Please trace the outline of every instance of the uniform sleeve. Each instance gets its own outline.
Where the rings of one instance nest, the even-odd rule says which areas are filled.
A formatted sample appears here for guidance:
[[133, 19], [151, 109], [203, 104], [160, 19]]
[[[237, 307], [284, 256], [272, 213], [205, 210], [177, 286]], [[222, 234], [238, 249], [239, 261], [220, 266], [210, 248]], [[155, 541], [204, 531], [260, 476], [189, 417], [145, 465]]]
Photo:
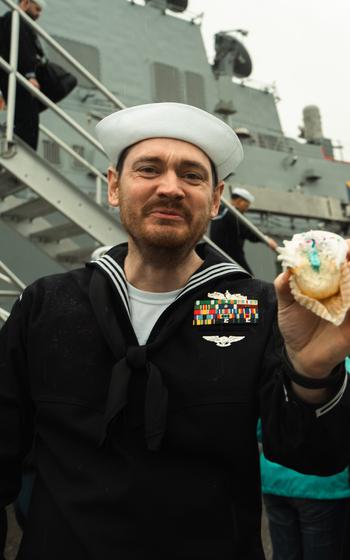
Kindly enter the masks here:
[[255, 243], [260, 242], [262, 241], [260, 237], [259, 237], [247, 226], [242, 222], [240, 222], [239, 226], [242, 238], [250, 241]]
[[263, 446], [266, 457], [270, 460], [306, 474], [313, 474], [324, 476], [334, 474], [346, 468], [350, 462], [350, 393], [345, 370], [338, 387], [334, 389], [333, 393], [327, 402], [315, 405], [307, 403], [298, 398], [292, 391], [286, 371], [287, 365], [283, 358], [283, 340], [276, 323], [273, 323], [265, 353], [260, 389], [260, 411], [262, 420]]
[[19, 48], [18, 57], [18, 69], [20, 73], [21, 73], [29, 79], [35, 77], [38, 62], [37, 55], [36, 38], [32, 31], [28, 27], [28, 25], [21, 21], [20, 28]]
[[9, 57], [9, 50], [11, 30], [11, 13], [9, 12], [5, 14], [0, 18], [0, 53], [7, 61]]
[[[10, 316], [0, 332], [0, 520], [4, 519], [3, 512], [4, 508], [15, 499], [20, 489], [22, 465], [24, 458], [29, 451], [32, 443], [33, 425], [33, 410], [29, 393], [29, 388], [26, 353], [26, 302], [27, 298], [25, 294], [23, 299], [16, 302]], [[1, 527], [0, 534], [5, 533]]]
[[[41, 47], [36, 35], [32, 32], [28, 25], [21, 18], [20, 23], [19, 43], [18, 52], [18, 71], [25, 76], [29, 78], [35, 76], [36, 69], [38, 62], [38, 55], [42, 54]], [[12, 23], [12, 13], [8, 12], [3, 16], [1, 24], [1, 30], [0, 49], [1, 53], [7, 61], [9, 60], [10, 52], [11, 29]]]

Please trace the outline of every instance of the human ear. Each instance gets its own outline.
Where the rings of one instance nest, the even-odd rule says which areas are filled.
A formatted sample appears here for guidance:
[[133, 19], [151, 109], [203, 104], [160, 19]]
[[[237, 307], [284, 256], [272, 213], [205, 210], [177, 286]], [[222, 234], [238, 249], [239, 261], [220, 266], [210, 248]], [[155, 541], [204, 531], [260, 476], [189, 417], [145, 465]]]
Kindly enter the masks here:
[[210, 217], [213, 218], [217, 215], [219, 210], [221, 198], [224, 188], [224, 183], [225, 182], [221, 181], [214, 187], [214, 189], [211, 208]]
[[110, 205], [114, 207], [119, 207], [119, 175], [114, 167], [109, 167], [107, 172], [108, 188], [108, 200]]

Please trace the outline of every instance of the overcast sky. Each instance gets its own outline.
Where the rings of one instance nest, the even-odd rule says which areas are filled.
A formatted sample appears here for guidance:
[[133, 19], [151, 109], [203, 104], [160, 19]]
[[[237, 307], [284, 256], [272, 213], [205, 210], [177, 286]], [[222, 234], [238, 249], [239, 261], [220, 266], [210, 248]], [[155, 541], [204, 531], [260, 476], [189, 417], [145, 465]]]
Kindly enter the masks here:
[[247, 29], [250, 34], [242, 39], [253, 61], [253, 71], [251, 78], [264, 84], [276, 83], [278, 95], [281, 99], [278, 106], [283, 128], [286, 135], [294, 137], [298, 135], [298, 126], [302, 124], [302, 110], [305, 105], [318, 105], [321, 112], [324, 137], [329, 137], [336, 143], [341, 142], [344, 147], [343, 152], [344, 158], [350, 160], [350, 0], [189, 0], [188, 10], [197, 13], [204, 12], [202, 30], [210, 62], [214, 55], [214, 35], [217, 31], [233, 29]]

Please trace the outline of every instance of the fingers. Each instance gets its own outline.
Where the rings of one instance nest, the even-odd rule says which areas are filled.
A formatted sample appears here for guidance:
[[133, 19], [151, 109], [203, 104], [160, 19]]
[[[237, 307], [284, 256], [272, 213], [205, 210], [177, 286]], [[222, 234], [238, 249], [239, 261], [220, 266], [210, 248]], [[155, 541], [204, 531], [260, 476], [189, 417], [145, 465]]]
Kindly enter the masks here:
[[347, 259], [349, 262], [350, 260], [350, 239], [345, 239], [346, 242], [348, 246]]
[[268, 243], [271, 249], [275, 250], [276, 252], [278, 245], [275, 240], [269, 237], [266, 239], [268, 239]]
[[292, 272], [288, 271], [284, 272], [277, 276], [274, 282], [275, 287], [277, 296], [278, 303], [280, 307], [285, 307], [291, 304], [295, 301], [290, 289], [289, 280]]

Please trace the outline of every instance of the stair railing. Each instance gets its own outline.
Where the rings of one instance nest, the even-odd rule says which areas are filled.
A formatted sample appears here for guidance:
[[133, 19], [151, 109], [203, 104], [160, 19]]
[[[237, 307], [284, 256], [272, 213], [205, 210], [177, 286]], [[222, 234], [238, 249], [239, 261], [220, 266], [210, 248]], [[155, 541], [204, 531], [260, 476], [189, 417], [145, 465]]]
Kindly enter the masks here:
[[[24, 12], [20, 9], [16, 3], [11, 0], [0, 0], [4, 3], [12, 10], [18, 13], [21, 18], [31, 27], [49, 44], [64, 58], [82, 75], [92, 84], [119, 109], [125, 108], [126, 106], [96, 78], [76, 59], [54, 39], [37, 23], [33, 20]], [[18, 42], [18, 33], [17, 35], [17, 44]]]
[[[20, 17], [30, 26], [58, 52], [101, 93], [119, 109], [126, 108], [124, 104], [71, 55], [56, 41], [36, 23], [11, 0], [0, 0], [12, 9], [11, 38], [9, 63], [0, 56], [0, 67], [9, 74], [6, 129], [6, 139], [2, 151], [9, 156], [14, 153], [13, 148], [14, 120], [17, 82], [26, 89], [42, 103], [49, 108], [101, 153], [107, 157], [100, 143], [92, 136], [69, 115], [55, 103], [53, 102], [38, 89], [33, 86], [18, 70], [18, 53], [20, 22]], [[94, 175], [96, 182], [96, 190], [95, 199], [98, 204], [102, 204], [102, 185], [106, 180], [102, 173], [84, 158], [76, 153], [62, 140], [41, 125], [40, 129], [48, 136], [55, 137], [55, 142], [87, 168]]]
[[[10, 268], [6, 266], [4, 262], [0, 260], [0, 280], [15, 287], [17, 289], [5, 289], [0, 290], [0, 298], [4, 299], [9, 298], [18, 297], [25, 287], [26, 287], [24, 283], [14, 274]], [[9, 312], [7, 310], [0, 306], [0, 321], [6, 321], [7, 317], [9, 316]]]
[[62, 148], [62, 149], [76, 160], [80, 164], [88, 169], [91, 174], [95, 177], [96, 184], [95, 195], [95, 200], [99, 205], [103, 205], [103, 199], [102, 195], [103, 191], [103, 183], [106, 187], [108, 183], [106, 176], [94, 166], [74, 150], [66, 143], [46, 127], [43, 125], [39, 125], [41, 132]]
[[[81, 74], [88, 80], [110, 101], [119, 109], [127, 107], [56, 41], [11, 0], [0, 0], [12, 9], [12, 21], [10, 55], [10, 64], [0, 57], [0, 67], [9, 74], [7, 111], [6, 144], [5, 150], [11, 150], [13, 142], [14, 119], [16, 92], [17, 81], [47, 107], [51, 109], [61, 118], [105, 156], [107, 157], [100, 143], [64, 111], [30, 83], [17, 69], [18, 58], [19, 24], [21, 18], [58, 52]], [[93, 166], [84, 158], [80, 156], [65, 143], [47, 129], [41, 126], [41, 130], [47, 135], [52, 137], [60, 146], [88, 168], [94, 175], [96, 179], [96, 193], [95, 197], [98, 204], [102, 204], [102, 185], [106, 180], [102, 173]], [[260, 230], [230, 204], [224, 197], [222, 201], [229, 211], [250, 228], [264, 243], [268, 244], [268, 239]]]

